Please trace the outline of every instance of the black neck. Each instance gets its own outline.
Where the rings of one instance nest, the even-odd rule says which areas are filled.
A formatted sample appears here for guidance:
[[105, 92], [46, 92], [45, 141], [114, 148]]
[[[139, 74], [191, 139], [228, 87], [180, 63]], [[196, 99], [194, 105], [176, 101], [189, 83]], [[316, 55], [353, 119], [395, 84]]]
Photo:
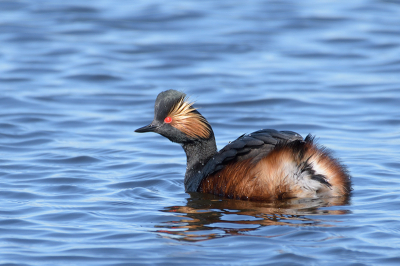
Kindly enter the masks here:
[[206, 140], [203, 139], [188, 143], [182, 145], [187, 157], [187, 168], [184, 181], [185, 187], [186, 192], [192, 192], [197, 191], [197, 189], [200, 184], [203, 175], [200, 174], [205, 164], [216, 154], [217, 150], [214, 134], [212, 133], [210, 138]]

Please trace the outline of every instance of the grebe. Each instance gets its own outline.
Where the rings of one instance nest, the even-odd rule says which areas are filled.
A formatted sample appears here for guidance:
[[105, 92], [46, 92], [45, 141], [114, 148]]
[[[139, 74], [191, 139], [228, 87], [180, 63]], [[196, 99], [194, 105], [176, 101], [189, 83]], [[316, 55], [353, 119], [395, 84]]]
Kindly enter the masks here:
[[139, 133], [148, 132], [155, 132], [167, 138], [171, 141], [181, 144], [187, 156], [187, 168], [184, 181], [186, 192], [196, 192], [209, 193], [229, 198], [260, 201], [294, 198], [336, 197], [348, 195], [351, 190], [351, 184], [350, 177], [345, 167], [336, 159], [331, 156], [328, 150], [315, 144], [310, 134], [304, 140], [301, 135], [291, 131], [278, 131], [271, 129], [265, 129], [242, 135], [234, 141], [230, 143], [218, 152], [214, 135], [211, 125], [193, 106], [184, 93], [173, 90], [167, 90], [159, 94], [156, 99], [154, 120], [150, 124], [134, 131]]

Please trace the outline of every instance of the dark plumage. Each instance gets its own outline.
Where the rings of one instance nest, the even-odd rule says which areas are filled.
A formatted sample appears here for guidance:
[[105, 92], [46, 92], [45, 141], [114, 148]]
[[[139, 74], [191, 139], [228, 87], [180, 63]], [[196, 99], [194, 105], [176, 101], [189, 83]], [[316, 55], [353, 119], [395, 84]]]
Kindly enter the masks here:
[[217, 152], [214, 134], [212, 128], [205, 118], [188, 102], [185, 94], [174, 90], [169, 90], [160, 93], [156, 99], [154, 120], [150, 125], [137, 129], [136, 132], [156, 132], [173, 141], [181, 144], [187, 156], [187, 170], [185, 176], [185, 188], [187, 192], [200, 192], [214, 194], [230, 198], [256, 200], [269, 200], [302, 197], [336, 197], [348, 195], [351, 190], [350, 176], [344, 166], [331, 156], [328, 150], [315, 144], [313, 139], [310, 135], [303, 139], [299, 134], [289, 131], [278, 131], [271, 129], [265, 129], [241, 136]]

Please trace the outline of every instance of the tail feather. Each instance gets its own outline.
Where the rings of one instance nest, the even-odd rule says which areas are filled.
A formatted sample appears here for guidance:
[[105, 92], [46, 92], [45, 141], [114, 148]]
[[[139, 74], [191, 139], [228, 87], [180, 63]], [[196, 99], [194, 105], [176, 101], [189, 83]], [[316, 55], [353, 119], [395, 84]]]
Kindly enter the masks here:
[[[336, 197], [346, 195], [351, 191], [351, 184], [349, 174], [345, 167], [336, 159], [331, 155], [331, 151], [324, 147], [314, 143], [315, 137], [309, 134], [304, 141], [297, 140], [290, 142], [280, 142], [271, 153], [261, 161], [269, 168], [259, 165], [259, 171], [267, 173], [265, 179], [269, 182], [276, 179], [275, 185], [280, 178], [279, 183], [283, 183], [287, 189], [283, 196], [277, 197], [315, 197], [323, 195]], [[278, 185], [282, 188], [282, 184]]]

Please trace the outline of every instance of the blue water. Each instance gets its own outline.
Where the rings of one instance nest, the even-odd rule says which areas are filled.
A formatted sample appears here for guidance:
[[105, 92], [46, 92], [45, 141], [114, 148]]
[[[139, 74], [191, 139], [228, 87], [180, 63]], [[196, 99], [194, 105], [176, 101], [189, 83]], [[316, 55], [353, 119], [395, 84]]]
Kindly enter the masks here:
[[[121, 1], [103, 0], [99, 1], [1, 0], [0, 8], [0, 265], [360, 265], [400, 265], [400, 2], [387, 0], [319, 1], [269, 0], [235, 1], [169, 1], [153, 0]], [[230, 200], [208, 195], [185, 193], [183, 182], [186, 164], [183, 148], [155, 134], [137, 134], [132, 131], [152, 121], [154, 101], [159, 91], [174, 89], [187, 92], [213, 126], [219, 149], [242, 134], [265, 128], [295, 131], [303, 135], [314, 134], [320, 143], [335, 151], [352, 175], [354, 191], [349, 199], [312, 200], [265, 203]]]

